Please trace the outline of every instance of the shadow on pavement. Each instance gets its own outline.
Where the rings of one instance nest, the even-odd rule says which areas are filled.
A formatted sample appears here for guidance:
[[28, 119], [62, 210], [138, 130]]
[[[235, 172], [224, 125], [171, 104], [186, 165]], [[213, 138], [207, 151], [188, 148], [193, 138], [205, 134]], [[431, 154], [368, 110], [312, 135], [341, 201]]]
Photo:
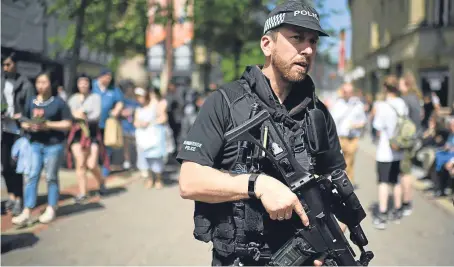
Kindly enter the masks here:
[[[47, 204], [47, 200], [48, 198], [47, 194], [42, 194], [44, 195], [38, 195], [36, 205], [37, 207]], [[59, 199], [60, 201], [69, 199], [75, 197], [72, 195], [62, 193], [64, 194], [60, 194]], [[5, 207], [6, 201], [2, 201], [1, 204], [1, 215], [3, 215], [7, 213]]]
[[[379, 205], [378, 201], [377, 201], [370, 203], [367, 209], [370, 213], [374, 215], [378, 214], [379, 209]], [[391, 194], [388, 198], [388, 211], [390, 211], [394, 209], [394, 200], [392, 195]]]
[[91, 203], [81, 204], [72, 204], [60, 207], [57, 212], [57, 218], [72, 216], [81, 213], [89, 211], [93, 211], [102, 209], [106, 208], [103, 205], [98, 202], [89, 202]]
[[[46, 194], [40, 195], [39, 196], [38, 194], [36, 207], [38, 207], [42, 205], [47, 205], [48, 201], [47, 202], [48, 198], [47, 192]], [[74, 196], [70, 194], [60, 193], [59, 197], [59, 201], [61, 201], [69, 199], [74, 197]]]
[[37, 243], [39, 239], [35, 234], [31, 233], [22, 233], [18, 234], [2, 234], [1, 237], [1, 254], [3, 254], [11, 251], [14, 250], [32, 246]]
[[163, 172], [162, 177], [163, 184], [166, 186], [174, 186], [178, 184], [178, 179], [175, 172]]
[[[82, 204], [78, 204], [76, 203], [68, 205], [63, 206], [59, 208], [57, 213], [59, 218], [60, 217], [73, 216], [73, 215], [89, 211], [93, 211], [102, 209], [106, 208], [99, 202], [88, 202], [90, 203]], [[103, 198], [107, 197], [116, 196], [120, 194], [124, 193], [128, 190], [124, 187], [120, 186], [120, 187], [107, 188], [106, 193], [103, 197]], [[91, 195], [96, 195], [97, 191], [98, 190], [93, 190], [88, 193]]]
[[[127, 190], [124, 186], [121, 186], [117, 187], [107, 188], [106, 191], [105, 196], [104, 194], [103, 198], [108, 197], [119, 195], [126, 192]], [[96, 195], [98, 191], [99, 190], [91, 190], [90, 192], [89, 190], [89, 195]]]

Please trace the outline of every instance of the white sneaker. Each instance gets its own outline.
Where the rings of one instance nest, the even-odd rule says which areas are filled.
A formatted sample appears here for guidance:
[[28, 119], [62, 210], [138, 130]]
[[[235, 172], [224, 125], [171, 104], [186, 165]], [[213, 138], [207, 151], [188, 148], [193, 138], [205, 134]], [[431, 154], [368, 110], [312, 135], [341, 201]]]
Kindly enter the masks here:
[[123, 169], [128, 170], [131, 168], [131, 165], [129, 161], [125, 161], [123, 164]]
[[39, 215], [39, 222], [42, 223], [46, 224], [49, 223], [54, 220], [56, 216], [56, 213], [53, 207], [48, 206], [45, 211], [40, 217]]
[[17, 216], [12, 218], [12, 223], [16, 225], [24, 225], [30, 222], [30, 212], [24, 210], [21, 214]]

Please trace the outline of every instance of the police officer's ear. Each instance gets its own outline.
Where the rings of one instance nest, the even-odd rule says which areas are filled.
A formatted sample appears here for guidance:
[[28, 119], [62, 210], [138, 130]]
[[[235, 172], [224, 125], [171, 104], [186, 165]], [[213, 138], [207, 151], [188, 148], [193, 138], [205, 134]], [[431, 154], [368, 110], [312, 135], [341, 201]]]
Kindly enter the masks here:
[[277, 38], [277, 32], [273, 30], [271, 30], [262, 36], [261, 41], [261, 48], [265, 56], [267, 57], [271, 56], [272, 50], [274, 45]]

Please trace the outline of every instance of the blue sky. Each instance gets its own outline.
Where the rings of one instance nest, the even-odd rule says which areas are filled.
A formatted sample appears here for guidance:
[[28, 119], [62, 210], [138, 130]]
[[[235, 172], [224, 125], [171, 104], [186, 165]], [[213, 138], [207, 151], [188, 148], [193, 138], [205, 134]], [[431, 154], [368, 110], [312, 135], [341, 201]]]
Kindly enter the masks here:
[[[350, 13], [348, 7], [348, 0], [325, 0], [326, 8], [331, 9], [335, 9], [342, 13], [338, 15], [332, 15], [328, 20], [327, 18], [327, 23], [332, 27], [338, 32], [340, 29], [345, 28], [346, 30], [346, 45], [345, 43], [346, 51], [346, 59], [350, 58], [351, 28], [350, 17]], [[333, 57], [337, 59], [339, 50], [338, 41], [336, 46], [332, 48], [330, 52]]]

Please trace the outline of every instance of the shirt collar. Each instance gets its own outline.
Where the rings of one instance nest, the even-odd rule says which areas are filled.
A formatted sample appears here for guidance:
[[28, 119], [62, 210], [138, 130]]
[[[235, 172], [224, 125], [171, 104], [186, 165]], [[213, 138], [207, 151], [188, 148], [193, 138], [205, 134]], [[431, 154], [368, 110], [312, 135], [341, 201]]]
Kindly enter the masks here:
[[[247, 66], [245, 71], [241, 78], [247, 81], [252, 91], [256, 93], [259, 98], [267, 105], [272, 108], [275, 108], [284, 106], [287, 110], [291, 110], [294, 107], [299, 104], [307, 97], [312, 98], [315, 91], [315, 87], [313, 82], [310, 76], [308, 74], [302, 82], [293, 84], [291, 90], [281, 106], [277, 96], [271, 88], [270, 80], [265, 76], [261, 70], [264, 65], [255, 65], [253, 66]], [[313, 103], [309, 104], [313, 106]]]

